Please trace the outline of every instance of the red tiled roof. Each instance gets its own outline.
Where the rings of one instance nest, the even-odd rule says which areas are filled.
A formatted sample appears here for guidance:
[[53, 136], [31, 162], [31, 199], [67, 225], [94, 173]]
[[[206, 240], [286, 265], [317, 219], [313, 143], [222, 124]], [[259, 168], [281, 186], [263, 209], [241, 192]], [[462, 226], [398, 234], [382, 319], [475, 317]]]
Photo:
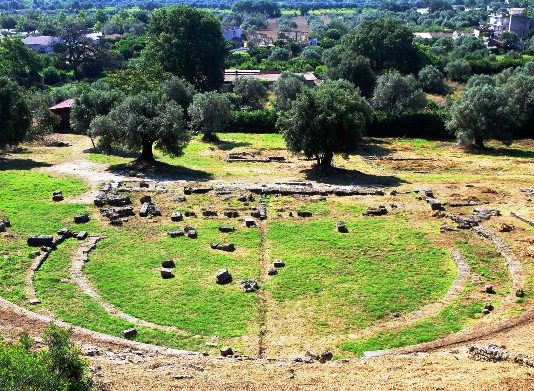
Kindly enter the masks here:
[[49, 108], [51, 110], [69, 108], [71, 108], [74, 102], [74, 99], [68, 99], [55, 105]]

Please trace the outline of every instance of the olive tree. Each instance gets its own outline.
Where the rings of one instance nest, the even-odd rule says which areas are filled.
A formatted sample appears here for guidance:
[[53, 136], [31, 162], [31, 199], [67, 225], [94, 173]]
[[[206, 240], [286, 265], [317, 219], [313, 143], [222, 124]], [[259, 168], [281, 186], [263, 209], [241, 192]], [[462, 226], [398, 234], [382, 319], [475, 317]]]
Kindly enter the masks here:
[[274, 84], [274, 88], [273, 86], [275, 96], [274, 105], [277, 110], [285, 110], [289, 109], [291, 103], [296, 97], [296, 96], [306, 88], [305, 80], [303, 76], [287, 73], [283, 73], [278, 80]]
[[485, 141], [492, 138], [496, 138], [505, 141], [509, 139], [508, 127], [509, 107], [506, 103], [506, 99], [501, 88], [497, 86], [488, 84], [467, 88], [461, 98], [454, 102], [450, 111], [450, 118], [446, 124], [447, 129], [455, 134], [459, 143], [464, 146], [470, 147], [483, 148]]
[[413, 75], [403, 76], [398, 71], [393, 71], [379, 76], [372, 100], [373, 106], [377, 109], [393, 115], [400, 115], [416, 111], [423, 108], [426, 104], [426, 98], [423, 92], [419, 87]]
[[99, 137], [99, 145], [105, 150], [109, 150], [115, 147], [121, 147], [134, 152], [141, 151], [138, 161], [147, 162], [154, 162], [153, 147], [172, 156], [180, 156], [190, 139], [190, 135], [186, 128], [182, 108], [175, 102], [164, 98], [160, 93], [148, 93], [147, 94], [130, 96], [116, 106], [105, 116], [99, 115], [91, 123], [89, 131], [91, 135]]
[[437, 68], [431, 65], [427, 65], [418, 74], [418, 78], [419, 84], [424, 91], [429, 93], [444, 94], [447, 90], [447, 89], [444, 83], [444, 76], [442, 72]]
[[124, 98], [122, 94], [116, 91], [107, 91], [91, 89], [83, 92], [75, 99], [71, 110], [70, 121], [72, 129], [76, 131], [79, 134], [89, 135], [95, 148], [95, 144], [92, 135], [89, 131], [91, 123], [97, 116], [107, 115], [111, 111], [114, 106]]
[[376, 80], [376, 76], [371, 67], [369, 58], [363, 56], [346, 49], [341, 45], [324, 52], [323, 59], [328, 68], [325, 75], [330, 79], [335, 80], [340, 79], [344, 79], [349, 81], [359, 88], [362, 94], [368, 98], [372, 95]]
[[447, 75], [451, 80], [456, 81], [462, 82], [466, 81], [469, 77], [471, 73], [471, 68], [468, 62], [464, 58], [459, 60], [452, 61], [447, 63], [444, 70]]
[[192, 84], [185, 80], [178, 77], [172, 77], [162, 83], [162, 89], [166, 96], [170, 99], [174, 101], [185, 111], [191, 103], [193, 99], [193, 97], [197, 92], [195, 88]]
[[258, 105], [261, 100], [265, 98], [267, 94], [267, 90], [259, 79], [252, 77], [238, 77], [235, 82], [234, 87], [234, 93], [241, 98], [242, 103], [249, 105], [254, 106]]
[[291, 104], [290, 109], [281, 113], [276, 125], [284, 136], [288, 149], [294, 152], [303, 151], [306, 157], [316, 159], [318, 167], [325, 168], [330, 167], [335, 153], [349, 153], [357, 146], [362, 137], [371, 114], [371, 108], [365, 99], [353, 85], [345, 81], [326, 81], [315, 89], [307, 89], [300, 93]]
[[231, 119], [231, 107], [230, 102], [225, 95], [215, 92], [200, 93], [195, 95], [191, 104], [188, 109], [188, 113], [190, 117], [190, 122], [193, 129], [199, 132], [203, 133], [203, 141], [213, 141], [217, 139], [215, 132], [222, 131]]

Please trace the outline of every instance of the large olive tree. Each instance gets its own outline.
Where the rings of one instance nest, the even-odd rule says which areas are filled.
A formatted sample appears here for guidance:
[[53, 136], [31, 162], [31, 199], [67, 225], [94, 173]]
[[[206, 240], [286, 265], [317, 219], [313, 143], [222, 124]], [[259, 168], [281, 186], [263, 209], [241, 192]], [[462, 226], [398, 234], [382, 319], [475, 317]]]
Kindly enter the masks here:
[[345, 81], [325, 81], [322, 85], [314, 89], [307, 89], [300, 93], [292, 103], [289, 110], [281, 113], [277, 125], [283, 133], [288, 149], [295, 152], [303, 151], [307, 157], [316, 159], [318, 166], [324, 168], [330, 167], [335, 153], [349, 153], [356, 147], [361, 140], [367, 124], [370, 120], [371, 110], [370, 106], [353, 85]]
[[97, 116], [91, 123], [89, 132], [93, 136], [98, 136], [100, 146], [104, 149], [110, 149], [117, 146], [133, 151], [141, 151], [138, 161], [149, 162], [154, 162], [153, 147], [158, 149], [172, 156], [178, 156], [182, 154], [184, 148], [190, 140], [190, 135], [186, 128], [181, 107], [175, 102], [167, 99], [157, 93], [148, 93], [143, 95], [130, 96], [116, 106], [106, 116]]
[[213, 141], [217, 139], [216, 132], [223, 130], [231, 118], [231, 107], [230, 102], [225, 95], [215, 92], [200, 93], [195, 95], [191, 104], [188, 109], [188, 113], [191, 125], [194, 130], [203, 134], [203, 141]]

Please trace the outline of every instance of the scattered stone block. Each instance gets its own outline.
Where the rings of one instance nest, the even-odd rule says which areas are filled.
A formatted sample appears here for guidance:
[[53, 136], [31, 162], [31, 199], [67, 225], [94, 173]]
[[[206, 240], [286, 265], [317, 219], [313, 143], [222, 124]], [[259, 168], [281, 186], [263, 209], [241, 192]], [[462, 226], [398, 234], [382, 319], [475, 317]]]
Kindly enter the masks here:
[[118, 219], [113, 219], [115, 220], [111, 220], [110, 223], [113, 226], [121, 226], [123, 225], [123, 221]]
[[514, 225], [505, 223], [502, 223], [499, 229], [500, 232], [511, 232], [515, 229]]
[[185, 211], [184, 214], [185, 217], [190, 217], [194, 218], [197, 217], [195, 212], [193, 211]]
[[270, 162], [285, 162], [286, 160], [287, 159], [283, 156], [268, 156], [267, 159]]
[[379, 216], [386, 215], [388, 212], [385, 206], [383, 205], [381, 205], [377, 208], [367, 208], [369, 209], [362, 214], [365, 216]]
[[52, 196], [52, 200], [55, 202], [59, 202], [64, 200], [64, 195], [63, 197], [62, 191], [54, 191]]
[[234, 226], [222, 225], [223, 226], [219, 226], [219, 231], [223, 233], [227, 233], [236, 231]]
[[223, 244], [212, 242], [210, 245], [211, 248], [215, 250], [218, 250], [227, 252], [231, 252], [235, 251], [235, 245], [231, 243], [221, 243]]
[[127, 329], [122, 331], [122, 335], [123, 337], [128, 339], [135, 338], [137, 335], [137, 330], [134, 328], [130, 328], [132, 329]]
[[162, 268], [175, 268], [175, 263], [172, 259], [168, 259], [163, 261], [162, 262], [161, 264]]
[[428, 188], [417, 188], [416, 190], [415, 188], [415, 193], [416, 193], [423, 196], [428, 197], [434, 198], [434, 194], [432, 190]]
[[145, 202], [141, 207], [139, 214], [142, 217], [155, 216], [159, 216], [162, 214], [161, 213], [156, 207], [153, 203]]
[[41, 303], [41, 301], [37, 298], [32, 298], [34, 299], [30, 299], [29, 302], [30, 305], [37, 305]]
[[484, 288], [484, 292], [490, 294], [494, 294], [496, 293], [493, 286], [490, 284], [486, 284]]
[[280, 259], [276, 259], [273, 263], [273, 266], [276, 268], [280, 268], [285, 267], [285, 263], [284, 261]]
[[175, 238], [181, 236], [185, 236], [185, 235], [184, 231], [180, 230], [176, 230], [167, 232], [168, 237]]
[[148, 215], [148, 211], [150, 207], [150, 203], [148, 202], [144, 202], [146, 203], [142, 204], [139, 214], [142, 217], [147, 217]]
[[[51, 247], [53, 248], [57, 248], [57, 246], [64, 242], [64, 240], [67, 238], [63, 236], [56, 236], [58, 237], [54, 237]], [[74, 233], [73, 236], [71, 237], [74, 237]]]
[[88, 234], [88, 232], [86, 231], [81, 231], [76, 235], [76, 239], [79, 240], [83, 240], [87, 238]]
[[232, 276], [228, 270], [224, 268], [218, 271], [216, 275], [216, 283], [221, 285], [230, 283], [231, 281], [232, 283]]
[[71, 230], [67, 228], [63, 228], [57, 231], [57, 235], [61, 236], [62, 237], [70, 238], [74, 236], [74, 232]]
[[234, 355], [234, 353], [231, 347], [224, 347], [220, 349], [220, 353], [222, 357], [230, 357]]
[[163, 279], [167, 279], [174, 278], [174, 275], [171, 268], [168, 268], [162, 267], [160, 271], [161, 275], [161, 276]]
[[428, 196], [425, 200], [430, 204], [431, 208], [431, 210], [437, 211], [441, 211], [445, 209], [444, 208], [441, 202], [435, 198], [429, 197]]
[[106, 202], [108, 205], [117, 207], [129, 205], [132, 203], [130, 197], [126, 196], [111, 196], [106, 199]]
[[213, 190], [213, 187], [195, 187], [187, 186], [189, 187], [184, 187], [184, 193], [185, 195], [196, 194], [204, 194], [209, 192]]
[[144, 181], [142, 181], [139, 183], [139, 187], [142, 188], [149, 188], [149, 183]]
[[83, 214], [78, 214], [74, 216], [74, 223], [79, 224], [81, 224], [86, 223], [90, 221], [90, 218], [88, 213], [81, 213]]
[[2, 222], [0, 222], [0, 232], [4, 232], [6, 231], [6, 227], [4, 223]]
[[328, 351], [321, 353], [319, 357], [319, 361], [322, 363], [324, 363], [327, 361], [328, 361], [332, 360], [333, 356], [333, 353], [329, 351]]
[[49, 235], [35, 235], [37, 236], [32, 236], [28, 237], [27, 242], [28, 245], [34, 247], [47, 246], [51, 246], [53, 242], [53, 236]]
[[218, 215], [216, 211], [212, 210], [203, 210], [202, 213], [203, 217], [217, 217]]
[[244, 221], [245, 221], [245, 226], [249, 228], [256, 227], [256, 223], [254, 219], [250, 217], [246, 217]]
[[148, 203], [152, 203], [152, 197], [149, 195], [145, 195], [140, 198], [140, 203], [143, 204]]
[[227, 218], [235, 218], [239, 217], [239, 214], [237, 210], [227, 210], [229, 211], [225, 211], [224, 214]]
[[516, 297], [521, 298], [525, 297], [525, 293], [523, 289], [520, 289], [516, 290], [516, 294], [515, 292]]
[[313, 215], [311, 211], [297, 211], [297, 216], [300, 217], [305, 218], [309, 218]]
[[246, 293], [251, 293], [256, 291], [259, 290], [259, 286], [256, 280], [242, 280], [240, 284], [240, 289], [241, 289]]
[[177, 202], [186, 202], [186, 197], [182, 195], [178, 195], [176, 196], [175, 196], [173, 200]]
[[196, 229], [189, 229], [188, 231], [187, 229], [187, 234], [188, 238], [195, 239], [199, 236], [198, 235]]
[[6, 227], [4, 228], [8, 228], [12, 227], [12, 225], [9, 219], [0, 219], [0, 222]]
[[181, 212], [175, 212], [171, 214], [171, 221], [176, 222], [182, 221], [183, 220], [183, 216]]
[[348, 233], [348, 228], [346, 226], [345, 222], [341, 221], [338, 221], [336, 224], [337, 230], [338, 232], [343, 233]]
[[272, 275], [276, 275], [278, 274], [278, 270], [277, 269], [273, 267], [274, 268], [270, 268], [267, 273], [272, 276]]

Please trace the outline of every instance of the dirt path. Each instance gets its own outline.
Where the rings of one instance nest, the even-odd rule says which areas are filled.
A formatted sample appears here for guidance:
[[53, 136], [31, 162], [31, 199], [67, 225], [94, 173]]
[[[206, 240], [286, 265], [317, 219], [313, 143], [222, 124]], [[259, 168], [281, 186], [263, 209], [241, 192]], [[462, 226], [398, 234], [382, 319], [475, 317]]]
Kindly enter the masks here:
[[94, 249], [99, 241], [103, 237], [97, 236], [90, 236], [85, 244], [78, 249], [72, 259], [70, 274], [74, 282], [79, 286], [83, 293], [91, 297], [109, 314], [120, 318], [137, 326], [163, 331], [168, 332], [173, 332], [182, 335], [188, 335], [190, 334], [176, 327], [160, 325], [140, 319], [132, 315], [126, 313], [118, 309], [110, 303], [103, 299], [96, 291], [85, 277], [83, 273], [83, 268], [88, 259], [88, 253]]
[[34, 280], [35, 274], [46, 260], [49, 254], [48, 252], [41, 251], [34, 259], [32, 263], [26, 272], [24, 280], [24, 284], [25, 292], [27, 299], [30, 304], [36, 304], [40, 303], [40, 301], [35, 290], [34, 284]]
[[267, 349], [266, 345], [267, 325], [268, 301], [270, 294], [263, 289], [263, 285], [267, 279], [269, 267], [269, 259], [266, 248], [266, 235], [267, 229], [265, 221], [260, 220], [259, 223], [260, 238], [259, 253], [259, 274], [258, 283], [260, 287], [258, 296], [259, 300], [259, 310], [258, 317], [259, 325], [258, 348], [258, 357], [263, 358]]

